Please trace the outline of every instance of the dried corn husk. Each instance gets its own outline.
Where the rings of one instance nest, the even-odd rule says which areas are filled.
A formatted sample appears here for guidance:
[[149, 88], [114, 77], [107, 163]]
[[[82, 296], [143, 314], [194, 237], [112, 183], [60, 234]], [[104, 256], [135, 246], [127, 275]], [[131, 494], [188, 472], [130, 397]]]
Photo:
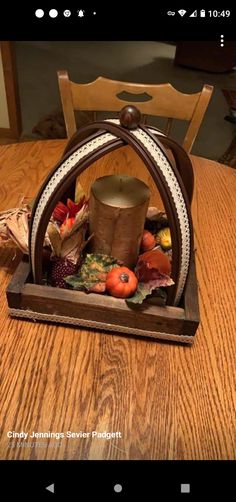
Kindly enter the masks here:
[[19, 208], [15, 208], [0, 212], [0, 239], [4, 244], [8, 244], [14, 242], [16, 246], [20, 248], [23, 253], [28, 253], [28, 247], [29, 225], [29, 220], [31, 212], [28, 205], [24, 205], [23, 207]]
[[[8, 246], [14, 244], [25, 254], [29, 254], [28, 244], [29, 236], [29, 225], [31, 213], [30, 205], [26, 204], [19, 208], [13, 208], [0, 212], [0, 245], [1, 243], [5, 246]], [[44, 246], [49, 246], [50, 244], [48, 234], [46, 231], [44, 242]]]
[[66, 258], [76, 265], [78, 263], [82, 253], [82, 251], [92, 236], [86, 241], [85, 238], [87, 228], [88, 214], [88, 208], [87, 204], [84, 204], [80, 211], [76, 214], [75, 221], [72, 228], [67, 230], [61, 234], [60, 230], [60, 226], [54, 221], [50, 222], [47, 229], [47, 233], [49, 241], [52, 251], [51, 258], [56, 257], [65, 259]]
[[[45, 234], [44, 245], [52, 248], [52, 256], [56, 256], [69, 259], [74, 263], [78, 262], [83, 249], [89, 240], [85, 241], [86, 227], [88, 219], [88, 205], [86, 201], [76, 215], [74, 224], [71, 229], [60, 234], [60, 228], [57, 223], [52, 217]], [[13, 208], [0, 212], [0, 243], [3, 243], [5, 246], [14, 243], [24, 254], [29, 254], [28, 244], [29, 236], [29, 223], [31, 215], [31, 204], [23, 204], [23, 199], [21, 197], [21, 207]], [[81, 197], [84, 197], [84, 193], [80, 184], [78, 182], [76, 196], [79, 201]]]

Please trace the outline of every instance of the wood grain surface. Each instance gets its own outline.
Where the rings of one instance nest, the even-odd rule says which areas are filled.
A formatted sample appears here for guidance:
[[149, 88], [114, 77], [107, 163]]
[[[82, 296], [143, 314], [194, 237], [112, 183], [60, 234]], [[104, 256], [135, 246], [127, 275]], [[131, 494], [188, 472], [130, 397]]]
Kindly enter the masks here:
[[[0, 315], [0, 424], [1, 428], [0, 447], [0, 459], [236, 459], [235, 413], [236, 409], [236, 359], [235, 340], [236, 316], [235, 312], [236, 296], [235, 250], [236, 244], [235, 216], [236, 212], [236, 172], [232, 169], [202, 158], [192, 157], [196, 182], [192, 209], [195, 233], [196, 260], [199, 289], [201, 324], [192, 347], [122, 336], [12, 319], [8, 317], [5, 289], [21, 257], [14, 247], [0, 248], [0, 276], [1, 292]], [[65, 140], [52, 140], [0, 146], [0, 210], [17, 206], [22, 196], [33, 197], [45, 176], [59, 158], [65, 146]], [[87, 191], [94, 179], [105, 174], [121, 172], [136, 176], [150, 185], [153, 203], [159, 204], [154, 185], [141, 162], [129, 149], [124, 148], [103, 158], [80, 177]], [[121, 437], [109, 439], [91, 438], [43, 438], [11, 439], [7, 437], [7, 431], [26, 432], [89, 432], [94, 431], [121, 432]]]

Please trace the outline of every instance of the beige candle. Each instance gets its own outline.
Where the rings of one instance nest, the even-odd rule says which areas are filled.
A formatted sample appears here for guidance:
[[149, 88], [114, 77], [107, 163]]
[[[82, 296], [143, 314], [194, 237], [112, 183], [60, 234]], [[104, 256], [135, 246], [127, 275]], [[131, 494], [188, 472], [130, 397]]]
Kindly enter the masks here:
[[110, 255], [122, 261], [124, 265], [131, 268], [134, 267], [137, 261], [145, 220], [150, 198], [150, 190], [142, 181], [136, 178], [124, 175], [112, 175], [99, 178], [94, 182], [91, 188], [89, 207], [89, 217], [90, 233], [94, 234], [91, 243], [91, 248], [92, 252]]

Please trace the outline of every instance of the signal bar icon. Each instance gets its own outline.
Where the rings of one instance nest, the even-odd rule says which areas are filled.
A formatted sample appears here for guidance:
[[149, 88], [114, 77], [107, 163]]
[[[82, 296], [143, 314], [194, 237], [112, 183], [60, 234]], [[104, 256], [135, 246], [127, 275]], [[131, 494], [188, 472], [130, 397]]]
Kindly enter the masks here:
[[193, 11], [193, 13], [188, 17], [197, 17], [197, 10]]
[[183, 9], [179, 10], [178, 12], [182, 18], [186, 13], [187, 11]]

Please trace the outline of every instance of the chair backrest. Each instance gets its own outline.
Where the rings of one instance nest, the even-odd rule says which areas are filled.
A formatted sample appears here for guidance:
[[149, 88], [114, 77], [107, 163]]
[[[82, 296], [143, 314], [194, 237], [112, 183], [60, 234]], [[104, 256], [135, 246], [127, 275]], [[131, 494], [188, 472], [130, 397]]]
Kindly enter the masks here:
[[[137, 100], [132, 99], [132, 104], [137, 105], [144, 117], [145, 122], [147, 115], [167, 117], [167, 124], [165, 132], [168, 136], [171, 128], [173, 119], [179, 119], [189, 121], [189, 125], [183, 141], [183, 148], [189, 153], [193, 145], [205, 113], [213, 91], [213, 87], [205, 84], [200, 92], [192, 94], [186, 94], [178, 91], [169, 83], [156, 85], [133, 83], [112, 80], [102, 77], [98, 77], [95, 81], [85, 84], [80, 84], [70, 81], [66, 70], [58, 71], [58, 79], [60, 92], [68, 139], [77, 131], [74, 110], [99, 111], [108, 111], [112, 112], [119, 111], [129, 103], [120, 96], [125, 92], [130, 94], [137, 95]], [[140, 95], [146, 94], [146, 101], [140, 101]]]

